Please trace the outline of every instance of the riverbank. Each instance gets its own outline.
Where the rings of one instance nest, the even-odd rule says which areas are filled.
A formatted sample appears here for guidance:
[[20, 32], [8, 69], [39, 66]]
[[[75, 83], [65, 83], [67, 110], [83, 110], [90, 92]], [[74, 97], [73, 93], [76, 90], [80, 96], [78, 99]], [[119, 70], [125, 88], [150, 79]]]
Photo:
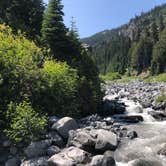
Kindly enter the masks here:
[[91, 166], [137, 166], [141, 165], [160, 166], [165, 166], [166, 160], [166, 109], [166, 101], [156, 102], [158, 97], [166, 93], [166, 83], [149, 83], [141, 81], [135, 81], [128, 83], [109, 83], [105, 86], [106, 90], [106, 95], [103, 102], [103, 109], [99, 111], [99, 114], [89, 116], [78, 120], [67, 117], [60, 119], [56, 116], [50, 117], [48, 122], [49, 126], [47, 133], [41, 137], [41, 139], [35, 141], [28, 145], [23, 144], [15, 145], [8, 139], [1, 137], [0, 142], [0, 161], [1, 165], [10, 166], [55, 166], [53, 165], [64, 166], [82, 165]]

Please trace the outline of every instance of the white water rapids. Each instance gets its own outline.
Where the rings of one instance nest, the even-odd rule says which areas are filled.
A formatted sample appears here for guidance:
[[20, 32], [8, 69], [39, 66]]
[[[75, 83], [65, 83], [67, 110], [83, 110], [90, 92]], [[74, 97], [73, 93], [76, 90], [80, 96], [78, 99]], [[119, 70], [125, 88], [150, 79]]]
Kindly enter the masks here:
[[[154, 166], [166, 166], [166, 157], [158, 155], [157, 153], [166, 143], [166, 121], [157, 122], [154, 118], [147, 112], [152, 110], [151, 108], [145, 109], [143, 109], [143, 112], [139, 113], [140, 112], [136, 111], [136, 106], [142, 107], [139, 104], [132, 101], [126, 100], [128, 99], [124, 99], [122, 100], [127, 106], [126, 114], [131, 115], [140, 115], [144, 118], [144, 122], [136, 123], [138, 124], [133, 124], [125, 125], [126, 129], [127, 127], [129, 131], [136, 131], [139, 137], [132, 140], [124, 139], [120, 145], [120, 146], [116, 151], [114, 156], [117, 162], [117, 166], [132, 166], [132, 163], [137, 159], [144, 159], [148, 161], [155, 161], [160, 163]], [[143, 165], [138, 165], [141, 166], [145, 166]]]

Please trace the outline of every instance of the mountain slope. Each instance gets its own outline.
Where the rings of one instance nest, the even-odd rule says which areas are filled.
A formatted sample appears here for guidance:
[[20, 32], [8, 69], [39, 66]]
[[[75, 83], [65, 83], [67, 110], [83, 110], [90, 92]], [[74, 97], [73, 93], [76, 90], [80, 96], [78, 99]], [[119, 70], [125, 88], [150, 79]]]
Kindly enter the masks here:
[[[129, 23], [115, 29], [102, 31], [88, 38], [85, 38], [80, 41], [87, 44], [92, 47], [92, 55], [98, 66], [101, 73], [112, 72], [119, 72], [123, 74], [128, 70], [132, 71], [136, 71], [137, 74], [141, 72], [150, 68], [152, 64], [153, 55], [153, 49], [155, 45], [160, 39], [160, 34], [163, 30], [165, 26], [166, 22], [166, 4], [158, 6], [146, 13], [143, 13], [139, 16], [137, 16], [129, 21]], [[140, 50], [144, 50], [141, 54]], [[137, 59], [134, 63], [133, 59]], [[148, 53], [148, 55], [144, 55]]]

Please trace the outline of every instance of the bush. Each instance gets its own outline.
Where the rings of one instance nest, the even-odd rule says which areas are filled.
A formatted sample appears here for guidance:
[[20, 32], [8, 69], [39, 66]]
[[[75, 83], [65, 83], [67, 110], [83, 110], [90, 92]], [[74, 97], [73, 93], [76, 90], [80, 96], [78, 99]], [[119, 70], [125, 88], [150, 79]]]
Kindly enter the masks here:
[[32, 96], [32, 90], [36, 89], [38, 87], [38, 83], [40, 79], [40, 71], [38, 68], [42, 63], [43, 56], [41, 50], [32, 42], [28, 40], [22, 35], [21, 34], [16, 36], [12, 34], [12, 31], [10, 27], [4, 25], [0, 25], [0, 80], [0, 116], [1, 120], [5, 122], [4, 124], [6, 124], [5, 115], [7, 107], [7, 106], [10, 102], [11, 101], [18, 103], [28, 97]]
[[40, 86], [39, 93], [38, 91], [35, 96], [35, 92], [33, 97], [35, 97], [34, 105], [38, 107], [49, 114], [49, 115], [64, 116], [78, 116], [79, 112], [78, 108], [79, 102], [78, 104], [77, 98], [78, 88], [77, 90], [78, 85], [78, 81], [77, 71], [69, 67], [66, 63], [56, 62], [50, 60], [45, 62], [42, 69], [41, 68], [42, 78], [42, 85]]
[[156, 100], [157, 104], [158, 103], [166, 101], [166, 95], [160, 95], [162, 96], [158, 96]]
[[46, 124], [47, 120], [46, 116], [39, 116], [39, 114], [35, 111], [34, 110], [29, 102], [24, 101], [19, 104], [11, 103], [10, 102], [8, 109], [7, 116], [10, 120], [10, 126], [8, 130], [5, 130], [10, 139], [14, 140], [17, 143], [22, 141], [27, 142], [31, 142], [29, 141], [34, 140], [40, 137], [40, 134], [43, 134], [46, 128]]

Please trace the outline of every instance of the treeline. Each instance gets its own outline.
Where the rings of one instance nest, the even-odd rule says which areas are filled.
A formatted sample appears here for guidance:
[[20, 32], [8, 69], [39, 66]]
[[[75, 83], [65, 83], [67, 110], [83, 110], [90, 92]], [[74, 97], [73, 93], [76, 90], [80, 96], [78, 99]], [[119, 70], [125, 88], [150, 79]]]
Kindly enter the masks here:
[[17, 142], [24, 141], [29, 141], [35, 139], [46, 129], [47, 121], [47, 117], [51, 115], [60, 116], [69, 116], [78, 117], [83, 116], [97, 112], [101, 104], [102, 98], [102, 94], [100, 86], [100, 81], [97, 68], [87, 51], [80, 43], [74, 22], [72, 22], [72, 26], [70, 29], [66, 27], [63, 21], [63, 5], [61, 4], [61, 0], [50, 0], [47, 8], [41, 0], [1, 0], [0, 5], [0, 87], [0, 129], [4, 131], [9, 137]]
[[127, 24], [119, 28], [112, 30], [108, 31], [104, 31], [93, 36], [82, 40], [84, 42], [91, 45], [92, 49], [92, 56], [96, 62], [99, 69], [102, 74], [106, 74], [108, 72], [118, 72], [121, 74], [136, 75], [149, 71], [153, 74], [157, 74], [161, 73], [166, 72], [166, 28], [165, 26], [166, 22], [165, 18], [166, 12], [166, 5], [156, 7], [156, 8], [147, 13], [142, 13], [141, 16], [137, 16], [133, 19]]

